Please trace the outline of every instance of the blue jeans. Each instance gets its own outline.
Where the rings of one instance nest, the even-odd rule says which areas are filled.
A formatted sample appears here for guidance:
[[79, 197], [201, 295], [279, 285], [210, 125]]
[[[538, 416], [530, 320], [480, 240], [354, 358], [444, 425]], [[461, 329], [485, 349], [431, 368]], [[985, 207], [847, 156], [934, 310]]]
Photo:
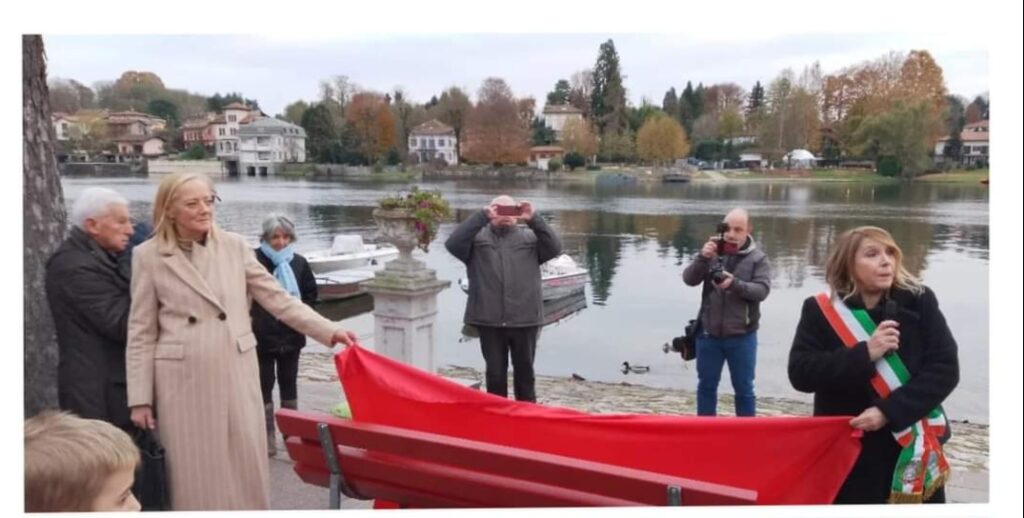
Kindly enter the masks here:
[[697, 406], [698, 416], [714, 416], [717, 412], [717, 391], [724, 362], [728, 364], [730, 376], [735, 393], [735, 411], [737, 416], [755, 416], [755, 398], [753, 384], [755, 374], [757, 341], [756, 330], [747, 334], [733, 337], [718, 338], [702, 333], [697, 339], [697, 371], [698, 375]]

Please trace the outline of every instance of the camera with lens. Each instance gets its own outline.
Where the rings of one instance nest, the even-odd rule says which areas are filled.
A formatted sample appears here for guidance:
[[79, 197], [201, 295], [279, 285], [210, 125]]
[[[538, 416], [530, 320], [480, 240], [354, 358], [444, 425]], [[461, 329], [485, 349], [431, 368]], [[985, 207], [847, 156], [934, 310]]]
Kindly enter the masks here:
[[717, 225], [716, 230], [718, 236], [714, 238], [717, 244], [717, 255], [716, 260], [711, 266], [709, 272], [710, 279], [716, 284], [723, 282], [726, 277], [724, 271], [724, 256], [735, 252], [735, 245], [728, 243], [725, 239], [725, 234], [729, 229], [728, 223], [722, 222]]
[[700, 328], [699, 319], [700, 318], [690, 320], [684, 329], [684, 335], [673, 338], [670, 342], [663, 345], [663, 353], [675, 352], [679, 353], [684, 361], [694, 360], [696, 356], [696, 338]]

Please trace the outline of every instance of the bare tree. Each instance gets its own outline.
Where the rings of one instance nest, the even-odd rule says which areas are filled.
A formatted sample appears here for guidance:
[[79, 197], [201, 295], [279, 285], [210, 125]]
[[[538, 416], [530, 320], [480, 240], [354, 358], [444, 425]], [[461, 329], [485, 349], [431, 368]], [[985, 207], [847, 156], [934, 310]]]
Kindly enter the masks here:
[[43, 409], [57, 407], [57, 366], [58, 354], [54, 323], [45, 296], [45, 265], [48, 258], [61, 242], [66, 228], [66, 215], [54, 151], [55, 133], [52, 126], [47, 83], [45, 54], [42, 37], [38, 35], [23, 35], [23, 174], [24, 196], [23, 202], [24, 264], [24, 371], [25, 379], [24, 406], [26, 417], [33, 415]]

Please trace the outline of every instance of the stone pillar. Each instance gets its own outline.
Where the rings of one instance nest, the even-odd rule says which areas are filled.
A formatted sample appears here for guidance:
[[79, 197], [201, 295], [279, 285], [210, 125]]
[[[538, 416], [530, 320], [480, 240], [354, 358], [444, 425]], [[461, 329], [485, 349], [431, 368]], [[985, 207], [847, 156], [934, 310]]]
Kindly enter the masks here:
[[437, 309], [437, 294], [451, 285], [451, 281], [437, 279], [435, 271], [427, 268], [423, 262], [413, 258], [411, 253], [416, 244], [416, 240], [405, 217], [401, 214], [377, 210], [374, 215], [380, 227], [382, 237], [399, 247], [400, 256], [386, 264], [382, 271], [377, 272], [373, 280], [366, 282], [364, 286], [374, 299], [374, 349], [378, 353], [435, 374], [435, 329]]

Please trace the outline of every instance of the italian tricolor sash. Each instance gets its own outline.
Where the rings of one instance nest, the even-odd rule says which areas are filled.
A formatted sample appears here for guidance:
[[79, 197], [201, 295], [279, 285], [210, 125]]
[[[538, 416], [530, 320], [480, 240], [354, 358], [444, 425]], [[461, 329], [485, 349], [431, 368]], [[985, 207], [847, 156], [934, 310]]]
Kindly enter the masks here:
[[[924, 418], [903, 430], [893, 432], [895, 439], [903, 448], [899, 455], [891, 484], [890, 503], [919, 503], [931, 497], [945, 482], [949, 475], [949, 466], [938, 439], [944, 432], [948, 422], [940, 408], [935, 408]], [[867, 341], [877, 327], [864, 309], [851, 310], [838, 296], [821, 293], [815, 296], [818, 305], [832, 328], [846, 347], [850, 348], [862, 341]], [[876, 372], [871, 380], [871, 384], [880, 397], [884, 398], [910, 380], [910, 375], [898, 354], [887, 354], [875, 362]]]

